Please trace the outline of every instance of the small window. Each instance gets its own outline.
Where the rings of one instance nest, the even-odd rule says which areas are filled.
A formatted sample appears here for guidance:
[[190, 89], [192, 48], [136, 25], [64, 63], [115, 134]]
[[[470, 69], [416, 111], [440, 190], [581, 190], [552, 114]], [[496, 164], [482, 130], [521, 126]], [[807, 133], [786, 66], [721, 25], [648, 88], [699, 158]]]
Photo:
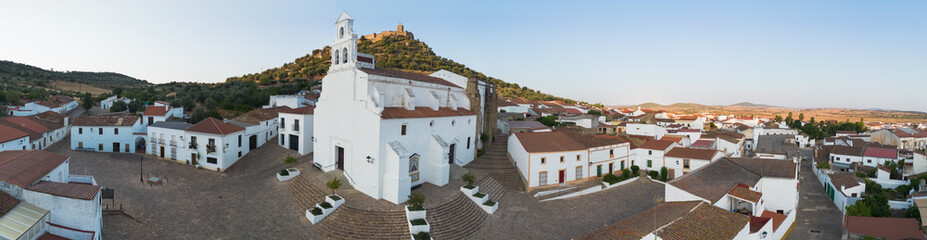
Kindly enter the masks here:
[[565, 159], [565, 157], [564, 156], [560, 156], [560, 163], [564, 163]]
[[407, 129], [407, 125], [405, 124], [404, 123], [401, 127], [401, 135], [404, 135], [402, 136], [406, 135]]
[[342, 28], [341, 26], [339, 33], [339, 39], [344, 38], [345, 31], [343, 26]]
[[576, 156], [576, 160], [579, 161], [581, 160], [581, 155], [577, 154]]
[[647, 166], [648, 168], [652, 168], [652, 160], [647, 160]]
[[114, 134], [118, 135], [119, 133], [119, 129], [118, 128], [114, 128]]
[[683, 168], [685, 169], [689, 169], [690, 167], [690, 160], [688, 159], [684, 159], [683, 162]]
[[238, 153], [238, 157], [241, 158], [242, 157], [242, 153], [240, 150]]
[[434, 125], [434, 121], [430, 121], [429, 126], [433, 127]]
[[467, 143], [466, 148], [469, 149], [470, 149], [471, 139], [471, 137], [468, 137], [467, 139]]
[[648, 155], [652, 155], [652, 150], [648, 150]]
[[82, 132], [82, 128], [78, 128], [79, 130], [79, 134], [82, 134], [83, 130]]
[[614, 158], [614, 149], [610, 149], [609, 152], [609, 154], [610, 158]]
[[[239, 135], [238, 138], [238, 147], [242, 147], [242, 135]], [[240, 158], [240, 153], [239, 156]]]
[[207, 157], [207, 163], [213, 164], [217, 164], [217, 158], [209, 157]]
[[546, 157], [542, 158], [541, 159], [541, 164], [546, 164]]
[[451, 125], [454, 126], [455, 126], [456, 120], [452, 120]]
[[103, 128], [99, 128], [98, 130], [98, 134], [101, 135], [103, 134]]

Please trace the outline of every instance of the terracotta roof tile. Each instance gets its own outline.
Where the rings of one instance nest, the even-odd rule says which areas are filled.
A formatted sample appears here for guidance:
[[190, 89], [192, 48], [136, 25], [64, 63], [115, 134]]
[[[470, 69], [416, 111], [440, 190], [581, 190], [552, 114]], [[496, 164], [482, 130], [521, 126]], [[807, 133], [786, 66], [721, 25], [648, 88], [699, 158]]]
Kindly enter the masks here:
[[748, 226], [750, 220], [749, 216], [725, 210], [708, 204], [702, 203], [693, 210], [675, 221], [657, 231], [656, 235], [665, 240], [681, 240], [704, 239], [733, 239], [741, 231]]
[[148, 106], [145, 111], [144, 110], [143, 116], [163, 116], [167, 115], [168, 111], [172, 109], [172, 107], [168, 106]]
[[85, 184], [65, 183], [41, 181], [26, 188], [27, 189], [32, 191], [45, 193], [57, 196], [78, 199], [93, 200], [100, 190], [99, 186]]
[[848, 232], [878, 238], [883, 238], [889, 240], [908, 240], [925, 239], [924, 232], [919, 229], [916, 219], [912, 218], [895, 218], [873, 217], [868, 217], [848, 216], [846, 220], [846, 228]]
[[527, 152], [549, 152], [570, 151], [574, 151], [586, 149], [586, 147], [574, 140], [566, 134], [562, 132], [528, 132], [526, 133], [517, 133], [513, 134], [520, 142]]
[[898, 157], [898, 149], [879, 148], [877, 147], [866, 147], [866, 148], [863, 155], [865, 156], [872, 157], [882, 158], [897, 159]]
[[21, 131], [15, 128], [5, 125], [0, 125], [0, 143], [4, 143], [13, 140], [29, 136], [29, 134], [23, 131]]
[[762, 193], [751, 190], [749, 187], [743, 184], [738, 184], [730, 190], [727, 194], [736, 197], [752, 202], [757, 203], [762, 196]]
[[773, 221], [773, 229], [774, 231], [778, 230], [779, 226], [783, 223], [787, 216], [782, 214], [777, 213], [768, 211], [769, 210], [764, 210], [764, 211], [761, 215], [761, 217], [767, 218], [771, 218]]
[[436, 111], [427, 107], [417, 107], [413, 110], [408, 110], [402, 107], [386, 107], [381, 113], [381, 118], [386, 119], [413, 118], [424, 118], [443, 117], [466, 116], [475, 115], [472, 111], [462, 108], [458, 108], [455, 110], [448, 108], [440, 108]]
[[855, 173], [845, 172], [835, 172], [827, 174], [830, 176], [832, 184], [836, 187], [838, 191], [842, 188], [840, 187], [850, 188], [861, 185], [857, 179]]
[[700, 139], [690, 145], [691, 148], [698, 148], [705, 149], [709, 149], [714, 145], [714, 141], [712, 140], [702, 140]]
[[752, 172], [764, 177], [772, 177], [781, 178], [796, 179], [796, 172], [797, 164], [789, 160], [770, 159], [750, 158], [727, 158], [727, 159]]
[[750, 234], [755, 233], [762, 229], [768, 222], [773, 219], [766, 217], [760, 217], [750, 216]]
[[714, 202], [720, 199], [738, 184], [745, 184], [749, 186], [753, 186], [760, 180], [762, 176], [749, 170], [726, 158], [722, 158], [673, 180], [667, 183], [694, 195], [710, 201]]
[[315, 106], [306, 106], [297, 108], [293, 108], [285, 107], [285, 106], [278, 109], [279, 113], [297, 114], [306, 115], [310, 115], [314, 114], [314, 112]]
[[221, 135], [225, 135], [245, 130], [244, 128], [223, 122], [220, 120], [211, 117], [203, 120], [189, 128], [186, 131], [214, 134]]
[[688, 213], [701, 204], [701, 201], [688, 201], [686, 202], [663, 202], [653, 207], [627, 218], [610, 225], [581, 236], [575, 237], [572, 239], [581, 240], [603, 239], [614, 240], [638, 240], [654, 231], [658, 228], [668, 224], [678, 219]]
[[665, 154], [665, 157], [671, 157], [692, 159], [707, 160], [711, 160], [721, 152], [717, 150], [707, 149], [687, 148], [677, 147], [672, 149]]
[[136, 116], [80, 116], [75, 119], [73, 123], [74, 126], [133, 126], [140, 118]]
[[0, 121], [5, 121], [9, 123], [14, 124], [33, 131], [40, 133], [44, 133], [53, 130], [36, 121], [41, 121], [35, 118], [17, 116], [11, 116], [0, 119]]
[[358, 68], [358, 70], [362, 71], [370, 75], [374, 75], [386, 77], [397, 78], [435, 84], [443, 85], [451, 87], [462, 88], [446, 80], [439, 78], [415, 73], [407, 72], [399, 70], [386, 68]]
[[275, 119], [278, 117], [278, 111], [285, 109], [291, 109], [287, 107], [279, 107], [277, 108], [265, 108], [255, 109], [251, 111], [245, 113], [233, 119], [235, 120], [248, 123], [255, 124], [260, 124], [264, 121]]
[[0, 191], [0, 216], [2, 216], [9, 212], [11, 210], [17, 205], [18, 205], [20, 201], [3, 191]]
[[25, 188], [38, 181], [43, 177], [66, 161], [69, 157], [64, 155], [38, 150], [12, 150], [0, 152], [0, 180]]
[[664, 151], [668, 148], [673, 144], [676, 143], [672, 141], [658, 140], [650, 140], [643, 144], [638, 147], [639, 148]]

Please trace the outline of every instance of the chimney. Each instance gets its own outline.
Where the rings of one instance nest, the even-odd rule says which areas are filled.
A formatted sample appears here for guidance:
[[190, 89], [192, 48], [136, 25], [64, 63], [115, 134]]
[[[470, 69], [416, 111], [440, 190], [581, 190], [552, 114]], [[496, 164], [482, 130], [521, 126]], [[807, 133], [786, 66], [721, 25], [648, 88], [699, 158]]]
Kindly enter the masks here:
[[397, 31], [401, 33], [402, 32], [404, 32], [404, 26], [402, 24], [398, 24], [400, 25], [397, 25]]

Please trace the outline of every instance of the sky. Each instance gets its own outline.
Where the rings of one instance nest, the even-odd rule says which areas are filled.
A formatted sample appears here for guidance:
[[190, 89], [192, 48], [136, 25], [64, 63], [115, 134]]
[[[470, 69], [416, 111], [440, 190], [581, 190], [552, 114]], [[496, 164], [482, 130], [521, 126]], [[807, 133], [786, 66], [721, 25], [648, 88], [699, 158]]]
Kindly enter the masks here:
[[720, 105], [748, 102], [798, 108], [832, 107], [869, 108], [927, 111], [927, 1], [659, 1], [208, 1], [22, 1], [0, 0], [0, 59], [56, 70], [117, 72], [156, 83], [176, 81], [220, 82], [228, 78], [280, 66], [331, 43], [335, 34], [334, 22], [343, 10], [355, 18], [354, 31], [362, 35], [394, 29], [400, 22], [419, 39], [427, 43], [436, 53], [494, 77], [554, 95], [609, 105], [627, 105], [651, 102], [666, 104], [681, 102]]

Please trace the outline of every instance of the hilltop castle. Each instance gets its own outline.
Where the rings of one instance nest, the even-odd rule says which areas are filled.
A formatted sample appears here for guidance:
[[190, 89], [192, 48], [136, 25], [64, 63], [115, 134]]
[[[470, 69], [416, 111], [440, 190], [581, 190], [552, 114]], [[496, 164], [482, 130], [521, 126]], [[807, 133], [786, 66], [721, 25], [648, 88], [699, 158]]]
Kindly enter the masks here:
[[397, 35], [402, 36], [407, 36], [414, 39], [414, 36], [412, 32], [406, 31], [404, 29], [404, 25], [400, 24], [399, 24], [396, 31], [384, 31], [380, 33], [375, 33], [368, 35], [364, 35], [363, 38], [367, 39], [373, 42], [375, 42], [386, 36], [393, 36]]

